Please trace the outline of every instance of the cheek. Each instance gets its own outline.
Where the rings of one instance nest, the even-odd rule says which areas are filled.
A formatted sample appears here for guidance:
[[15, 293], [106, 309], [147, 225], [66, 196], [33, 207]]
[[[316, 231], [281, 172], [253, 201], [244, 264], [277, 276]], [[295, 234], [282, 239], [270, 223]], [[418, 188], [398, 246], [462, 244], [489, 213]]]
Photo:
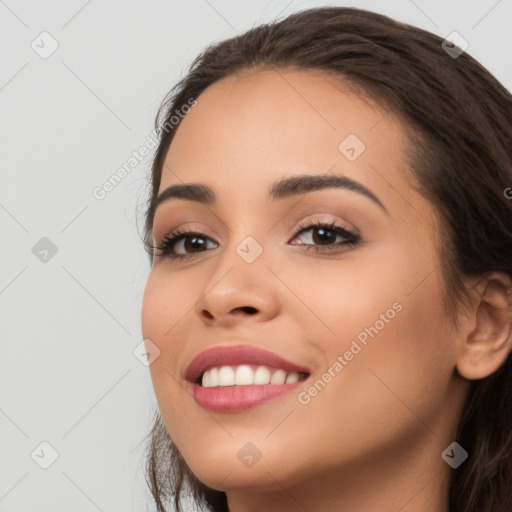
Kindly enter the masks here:
[[[290, 308], [300, 326], [306, 340], [311, 340], [316, 349], [316, 355], [320, 357], [322, 364], [333, 363], [332, 359], [350, 349], [351, 343], [357, 336], [369, 338], [365, 331], [377, 322], [379, 327], [387, 326], [379, 317], [384, 314], [392, 322], [399, 314], [400, 302], [405, 294], [403, 282], [396, 277], [397, 269], [384, 267], [370, 251], [365, 256], [364, 252], [347, 255], [343, 261], [324, 261], [316, 265], [309, 261], [300, 260], [281, 267], [279, 275], [285, 283], [290, 283], [293, 293], [283, 292], [280, 299]], [[393, 261], [391, 255], [382, 255], [385, 261]], [[315, 353], [311, 353], [311, 358], [315, 359]]]
[[169, 271], [163, 266], [151, 269], [144, 292], [141, 311], [141, 326], [143, 338], [148, 339], [157, 346], [160, 352], [149, 367], [157, 400], [161, 411], [164, 418], [174, 418], [183, 401], [183, 397], [186, 392], [182, 385], [182, 379], [181, 374], [183, 370], [185, 348], [190, 341], [190, 328], [191, 320], [196, 314], [194, 307], [201, 296], [200, 279], [194, 279], [189, 272], [174, 272], [171, 276]]
[[410, 436], [425, 428], [418, 417], [431, 422], [443, 407], [443, 403], [455, 365], [455, 347], [451, 325], [441, 307], [442, 292], [436, 272], [430, 273], [429, 262], [414, 268], [396, 254], [380, 260], [394, 262], [393, 268], [373, 262], [362, 263], [354, 261], [348, 272], [319, 275], [302, 283], [298, 293], [318, 317], [308, 313], [301, 322], [303, 330], [323, 362], [314, 381], [309, 403], [304, 405], [301, 421], [306, 431], [322, 431], [325, 438], [332, 436], [332, 443], [342, 431], [346, 437], [340, 448], [346, 456], [352, 447], [361, 448], [360, 439], [365, 438], [384, 445], [396, 442], [402, 437]]
[[[346, 438], [343, 447], [360, 446], [357, 439], [366, 438], [377, 444], [388, 445], [417, 434], [425, 427], [418, 418], [429, 424], [441, 410], [455, 364], [454, 346], [449, 325], [440, 307], [437, 286], [426, 285], [414, 295], [391, 284], [379, 295], [375, 289], [364, 309], [355, 296], [351, 302], [343, 300], [347, 313], [357, 320], [344, 321], [341, 315], [333, 326], [338, 334], [337, 342], [327, 345], [329, 367], [336, 376], [324, 385], [330, 375], [322, 376], [317, 394], [305, 408], [310, 408], [310, 414], [303, 417], [312, 429], [323, 429], [325, 434], [336, 437], [338, 432], [345, 432]], [[344, 363], [336, 365], [339, 355]]]
[[178, 356], [181, 352], [181, 348], [177, 344], [184, 343], [185, 339], [180, 332], [182, 324], [179, 319], [183, 319], [190, 307], [182, 297], [182, 292], [186, 290], [169, 282], [170, 278], [160, 275], [158, 271], [152, 270], [148, 279], [143, 296], [141, 318], [141, 326], [143, 338], [150, 341], [159, 348], [159, 355], [153, 361], [149, 367], [157, 400], [161, 410], [174, 402], [172, 399], [163, 401], [163, 394], [174, 397], [178, 390]]
[[180, 322], [185, 316], [193, 313], [191, 309], [199, 296], [190, 286], [191, 280], [185, 273], [176, 274], [171, 277], [164, 271], [157, 268], [151, 271], [145, 288], [143, 297], [141, 321], [143, 335], [148, 338], [162, 341], [170, 339], [174, 332], [181, 327]]
[[141, 325], [144, 338], [152, 338], [151, 334], [157, 330], [159, 314], [161, 311], [164, 296], [162, 287], [158, 285], [158, 280], [156, 279], [154, 270], [151, 270], [145, 288], [143, 296], [141, 312]]

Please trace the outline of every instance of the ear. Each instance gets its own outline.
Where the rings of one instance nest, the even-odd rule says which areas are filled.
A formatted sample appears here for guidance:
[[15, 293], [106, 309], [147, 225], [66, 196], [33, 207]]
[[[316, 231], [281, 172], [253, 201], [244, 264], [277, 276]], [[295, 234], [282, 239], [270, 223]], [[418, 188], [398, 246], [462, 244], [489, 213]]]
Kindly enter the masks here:
[[463, 339], [457, 361], [457, 369], [460, 375], [471, 380], [482, 379], [497, 371], [507, 358], [512, 349], [512, 286], [510, 277], [506, 273], [492, 272], [479, 282], [475, 289], [475, 293], [477, 298], [475, 307], [471, 310], [474, 329]]

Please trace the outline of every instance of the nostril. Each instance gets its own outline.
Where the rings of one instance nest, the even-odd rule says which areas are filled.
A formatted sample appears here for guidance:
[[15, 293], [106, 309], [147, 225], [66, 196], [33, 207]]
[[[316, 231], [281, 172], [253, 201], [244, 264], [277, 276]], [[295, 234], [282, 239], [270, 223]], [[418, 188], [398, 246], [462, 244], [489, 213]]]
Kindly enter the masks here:
[[253, 307], [245, 306], [247, 307], [241, 307], [236, 309], [244, 310], [242, 311], [246, 312], [250, 314], [254, 314], [257, 313], [257, 309]]

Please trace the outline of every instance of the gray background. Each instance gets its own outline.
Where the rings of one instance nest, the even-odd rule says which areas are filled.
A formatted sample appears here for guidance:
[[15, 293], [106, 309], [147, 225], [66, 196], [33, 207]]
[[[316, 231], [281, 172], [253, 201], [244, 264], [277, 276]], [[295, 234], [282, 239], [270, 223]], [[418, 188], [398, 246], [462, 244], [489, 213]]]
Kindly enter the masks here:
[[[184, 72], [197, 53], [211, 42], [233, 36], [261, 22], [315, 5], [349, 5], [372, 9], [444, 36], [457, 30], [469, 43], [468, 52], [485, 65], [510, 91], [512, 82], [512, 0], [446, 1], [411, 0], [350, 2], [193, 0], [189, 2], [96, 1], [73, 0], [48, 2], [0, 0], [1, 67], [0, 72], [0, 221], [2, 237], [0, 256], [0, 511], [19, 512], [67, 511], [102, 512], [152, 510], [142, 471], [144, 442], [155, 405], [148, 369], [132, 352], [141, 342], [140, 307], [149, 265], [137, 232], [136, 209], [146, 199], [146, 179], [150, 157], [144, 159], [101, 201], [91, 191], [104, 183], [143, 144], [153, 128], [153, 119], [162, 97]], [[49, 58], [42, 58], [31, 46], [33, 41], [46, 51], [52, 46], [38, 35], [46, 30], [60, 45]], [[41, 442], [48, 442], [59, 456], [46, 470], [39, 467], [52, 461], [52, 450]], [[58, 251], [46, 253], [47, 237]]]

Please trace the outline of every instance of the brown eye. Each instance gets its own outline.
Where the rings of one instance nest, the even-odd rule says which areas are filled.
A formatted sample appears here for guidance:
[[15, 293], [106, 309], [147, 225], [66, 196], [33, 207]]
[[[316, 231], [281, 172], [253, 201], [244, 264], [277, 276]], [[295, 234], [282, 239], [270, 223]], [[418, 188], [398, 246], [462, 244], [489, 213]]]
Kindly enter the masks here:
[[156, 256], [179, 260], [192, 257], [194, 253], [203, 252], [207, 247], [210, 239], [203, 234], [190, 230], [177, 230], [164, 238], [161, 244], [155, 248], [158, 251]]
[[[299, 230], [294, 239], [300, 236], [304, 233], [311, 232], [311, 234], [305, 237], [310, 242], [294, 244], [291, 245], [308, 245], [308, 250], [312, 249], [317, 251], [330, 250], [334, 250], [342, 246], [356, 246], [360, 241], [360, 237], [354, 234], [343, 227], [338, 225], [334, 222], [330, 223], [317, 222], [299, 226]], [[342, 239], [336, 244], [336, 239]]]

